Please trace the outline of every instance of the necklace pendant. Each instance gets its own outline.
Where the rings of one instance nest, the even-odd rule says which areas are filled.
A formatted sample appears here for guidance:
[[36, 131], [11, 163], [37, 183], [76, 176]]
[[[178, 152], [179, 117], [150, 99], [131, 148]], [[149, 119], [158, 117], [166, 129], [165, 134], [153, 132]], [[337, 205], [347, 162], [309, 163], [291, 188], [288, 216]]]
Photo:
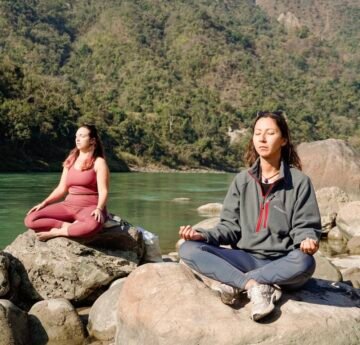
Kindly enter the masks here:
[[264, 178], [264, 183], [267, 184], [269, 183], [267, 182], [269, 182], [267, 178]]

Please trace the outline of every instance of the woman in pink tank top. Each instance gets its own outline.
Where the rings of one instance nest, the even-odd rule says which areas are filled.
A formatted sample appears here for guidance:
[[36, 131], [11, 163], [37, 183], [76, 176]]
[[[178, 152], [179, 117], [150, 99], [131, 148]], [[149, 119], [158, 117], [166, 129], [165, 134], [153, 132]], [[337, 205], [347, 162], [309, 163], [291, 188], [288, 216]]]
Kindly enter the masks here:
[[[83, 125], [76, 131], [76, 146], [71, 152], [63, 164], [63, 171], [59, 184], [47, 198], [43, 201], [29, 210], [25, 219], [25, 225], [35, 231], [39, 240], [45, 241], [51, 238], [60, 236], [71, 237], [85, 237], [93, 235], [101, 229], [106, 217], [106, 203], [108, 195], [109, 183], [109, 170], [104, 157], [104, 150], [96, 129], [94, 125]], [[56, 202], [61, 199], [66, 195], [65, 201]]]

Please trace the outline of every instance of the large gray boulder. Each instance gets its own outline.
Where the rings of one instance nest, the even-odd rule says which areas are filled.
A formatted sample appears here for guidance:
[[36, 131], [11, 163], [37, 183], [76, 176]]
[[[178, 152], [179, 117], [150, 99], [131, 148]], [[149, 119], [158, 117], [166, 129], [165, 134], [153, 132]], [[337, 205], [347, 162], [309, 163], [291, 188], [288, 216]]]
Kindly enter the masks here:
[[126, 278], [121, 279], [112, 284], [111, 288], [101, 295], [95, 302], [91, 308], [89, 315], [88, 323], [87, 327], [90, 337], [100, 340], [110, 340], [114, 339], [116, 330], [116, 319], [117, 303], [121, 290]]
[[344, 204], [344, 206], [340, 208], [337, 218], [336, 222], [338, 227], [344, 234], [347, 239], [350, 239], [355, 236], [360, 236], [360, 201], [355, 201]]
[[[18, 236], [4, 251], [9, 255], [11, 263], [10, 276], [21, 278], [11, 280], [17, 281], [17, 285], [11, 287], [12, 293], [12, 300], [29, 305], [42, 299], [65, 298], [76, 304], [91, 304], [109, 285], [114, 280], [126, 276], [136, 268], [140, 259], [138, 247], [132, 245], [128, 250], [102, 247], [91, 247], [77, 242], [68, 238], [55, 238], [45, 242], [38, 241], [32, 230]], [[134, 238], [132, 242], [142, 241], [141, 236]], [[128, 237], [133, 237], [130, 233], [126, 233]]]
[[0, 345], [30, 345], [29, 339], [28, 322], [27, 314], [13, 304], [9, 301], [4, 299], [0, 299]]
[[28, 314], [29, 316], [29, 327], [33, 344], [40, 345], [82, 345], [85, 340], [85, 333], [83, 325], [76, 311], [69, 301], [64, 298], [41, 301], [33, 305]]
[[309, 344], [326, 345], [330, 344], [345, 345], [356, 345], [360, 343], [360, 296], [357, 291], [345, 284], [312, 279], [303, 290], [284, 294], [274, 313], [260, 323], [253, 322], [249, 317], [249, 304], [246, 299], [238, 310], [223, 304], [215, 293], [194, 277], [190, 270], [181, 265], [173, 263], [145, 264], [135, 270], [126, 280], [121, 291], [118, 302], [118, 321], [115, 345], [157, 344], [198, 345], [246, 345], [250, 344], [267, 345]]
[[311, 179], [316, 189], [337, 186], [352, 196], [360, 196], [360, 157], [353, 149], [342, 140], [332, 139], [317, 141], [309, 143], [303, 143], [298, 146], [297, 150], [303, 165], [303, 170]]

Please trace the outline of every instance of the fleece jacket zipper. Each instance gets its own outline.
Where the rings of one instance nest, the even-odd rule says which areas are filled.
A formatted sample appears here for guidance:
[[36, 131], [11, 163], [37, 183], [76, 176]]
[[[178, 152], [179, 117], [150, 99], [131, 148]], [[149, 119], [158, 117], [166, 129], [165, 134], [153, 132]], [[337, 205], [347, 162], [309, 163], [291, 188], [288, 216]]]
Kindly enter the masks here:
[[[259, 185], [261, 192], [262, 197], [263, 199], [261, 203], [260, 201], [260, 211], [257, 222], [256, 229], [255, 231], [258, 232], [261, 230], [261, 226], [263, 222], [263, 227], [266, 228], [268, 223], [269, 209], [269, 204], [271, 200], [275, 195], [274, 195], [270, 198], [267, 201], [266, 199], [274, 187], [280, 180], [280, 179], [274, 182], [270, 187], [266, 194], [264, 196], [262, 189], [260, 181], [253, 175], [249, 172], [249, 173]], [[264, 220], [263, 218], [264, 215]]]
[[259, 232], [261, 229], [262, 219], [264, 215], [263, 225], [265, 229], [267, 225], [267, 224], [269, 209], [269, 203], [271, 199], [267, 200], [266, 199], [270, 193], [273, 188], [275, 184], [275, 183], [271, 185], [269, 189], [265, 195], [262, 194], [263, 200], [264, 201], [260, 203], [260, 213], [258, 219], [256, 228], [256, 232]]

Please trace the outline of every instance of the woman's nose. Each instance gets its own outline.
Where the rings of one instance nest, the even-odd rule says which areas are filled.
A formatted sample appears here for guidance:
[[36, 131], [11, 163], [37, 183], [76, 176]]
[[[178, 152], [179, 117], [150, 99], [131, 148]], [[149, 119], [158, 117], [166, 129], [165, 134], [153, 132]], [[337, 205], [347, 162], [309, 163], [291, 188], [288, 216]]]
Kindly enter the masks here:
[[262, 133], [259, 137], [259, 141], [264, 142], [266, 141], [266, 136], [263, 134]]

